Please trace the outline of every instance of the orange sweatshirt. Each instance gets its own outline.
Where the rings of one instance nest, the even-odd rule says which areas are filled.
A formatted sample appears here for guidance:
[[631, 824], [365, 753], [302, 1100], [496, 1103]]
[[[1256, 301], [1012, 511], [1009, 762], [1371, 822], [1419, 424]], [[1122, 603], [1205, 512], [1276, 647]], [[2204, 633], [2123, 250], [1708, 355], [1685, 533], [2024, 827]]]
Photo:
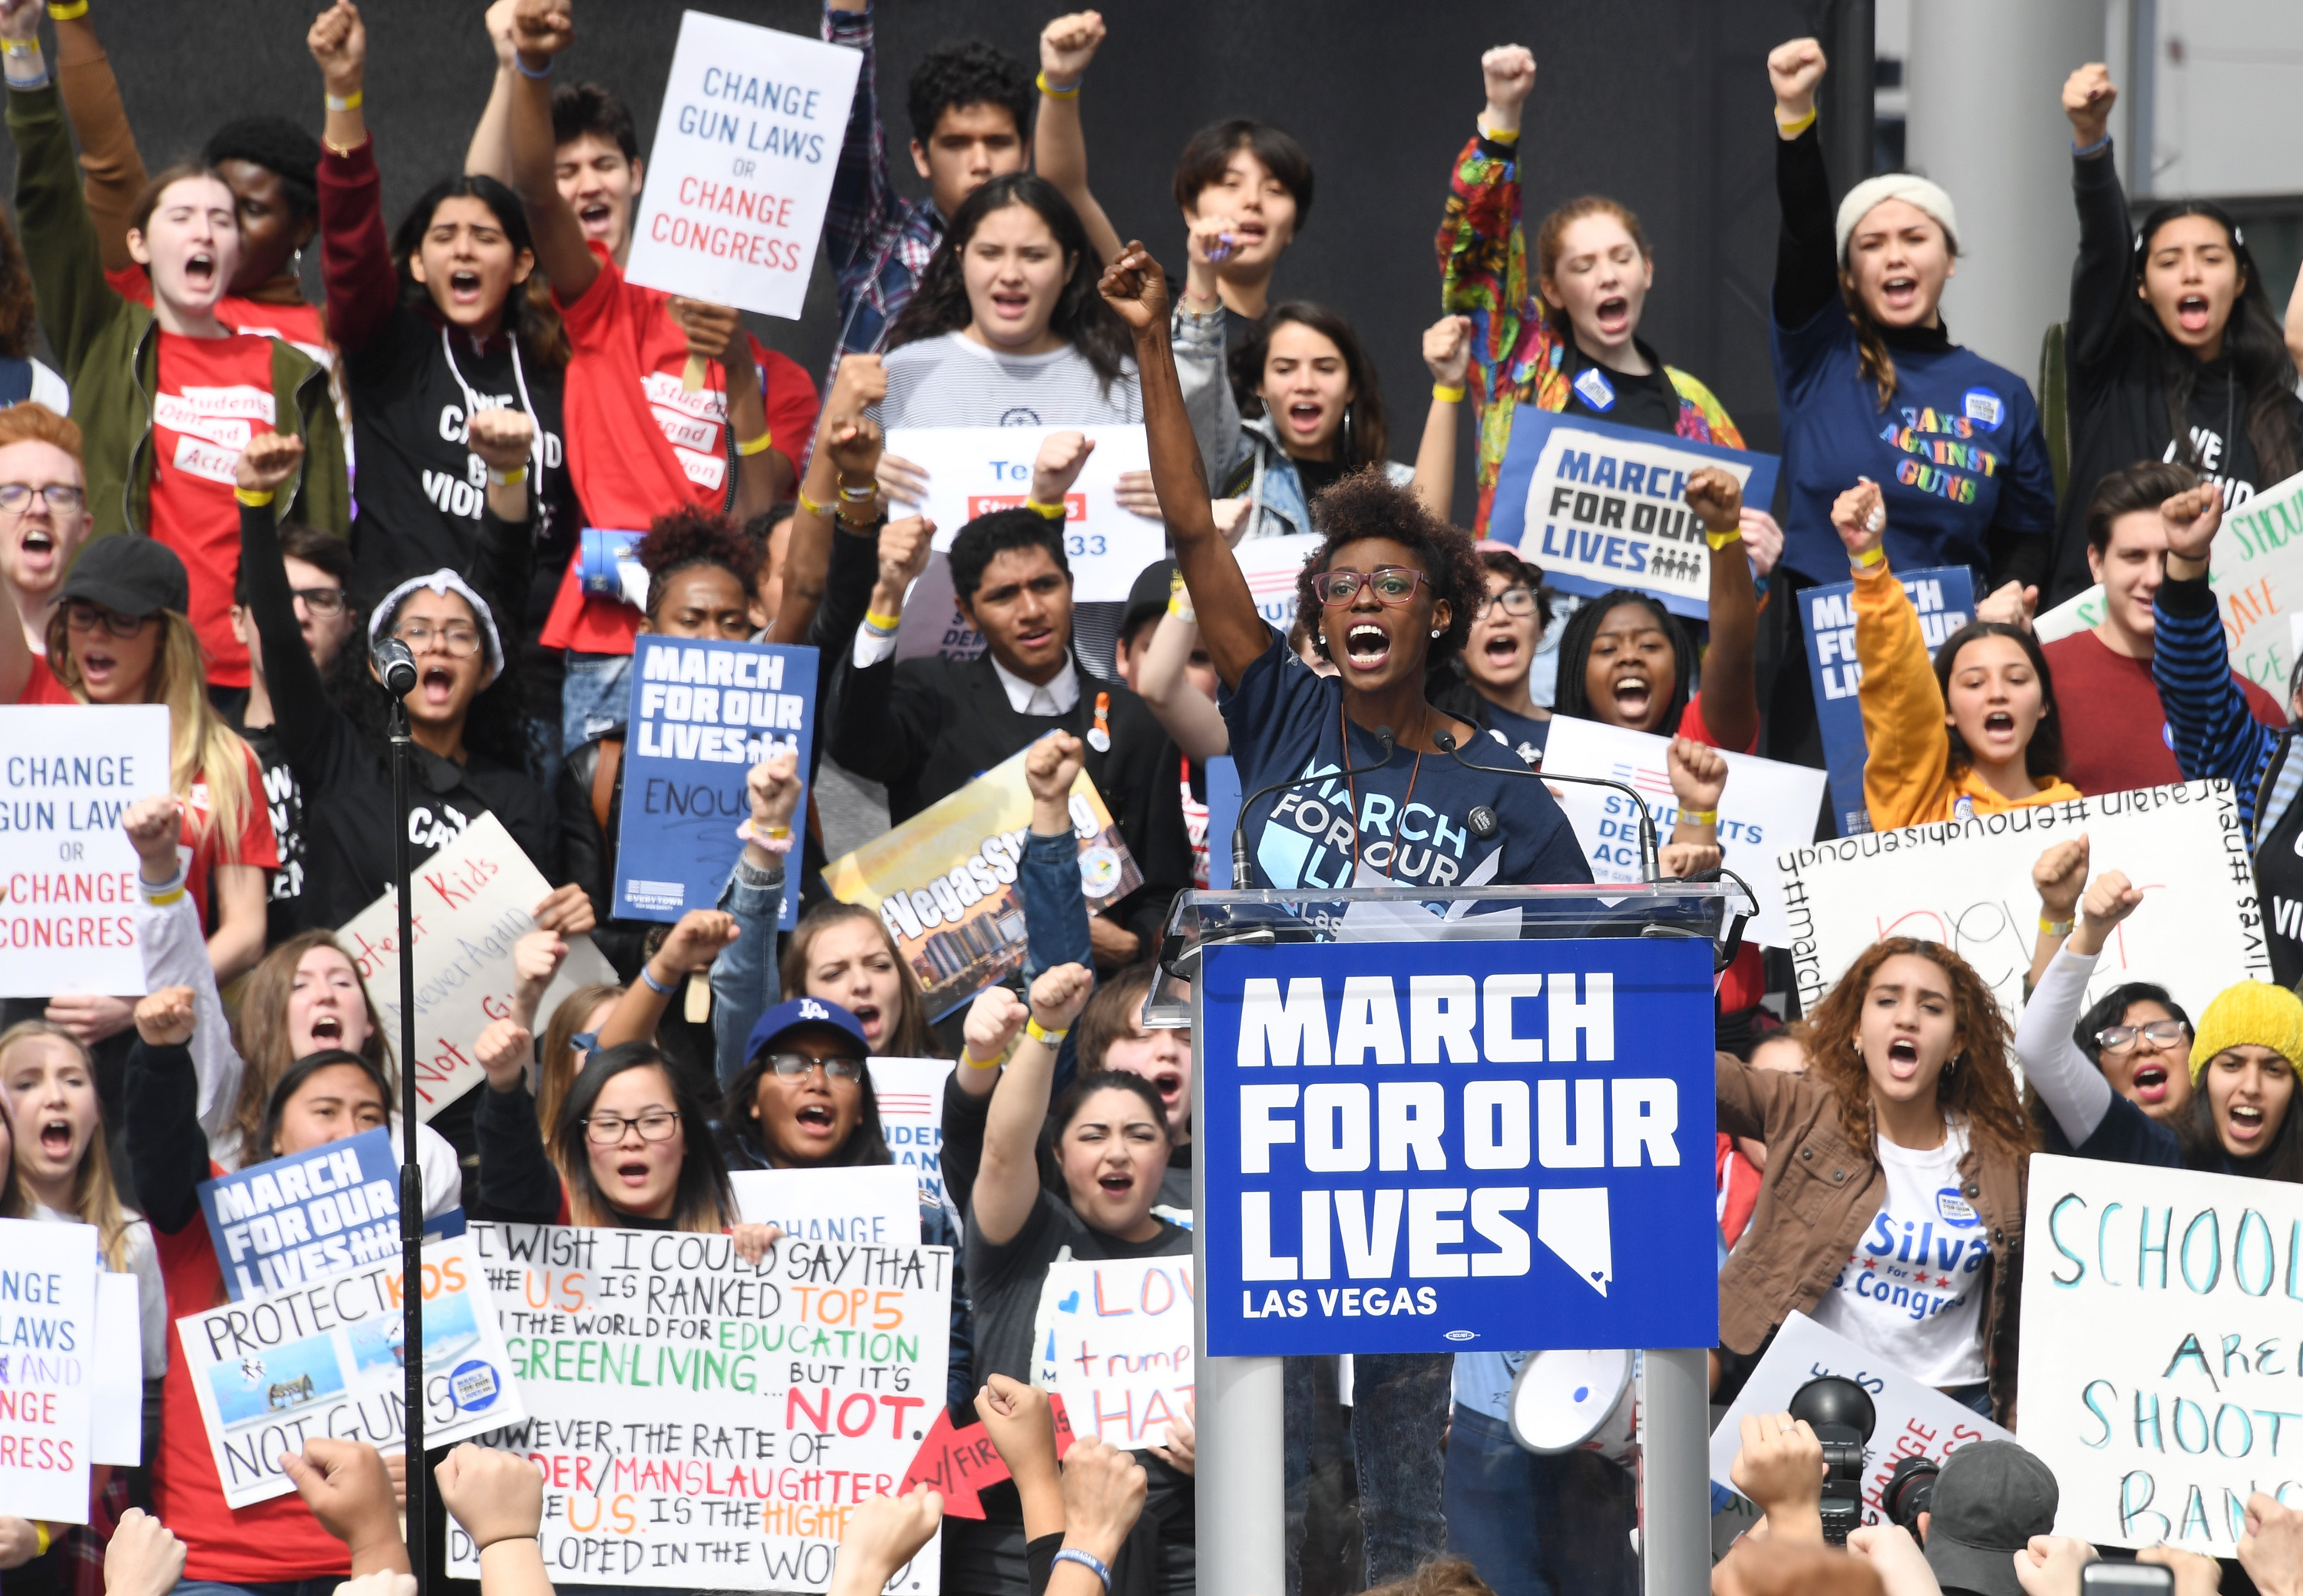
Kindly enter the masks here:
[[1868, 747], [1864, 790], [1872, 827], [1877, 832], [1964, 816], [1954, 806], [1968, 799], [1966, 813], [1992, 813], [2079, 798], [2079, 790], [2057, 777], [2045, 777], [2040, 790], [2026, 799], [2011, 799], [1992, 788], [1970, 768], [1953, 776], [1949, 768], [1951, 747], [1944, 705], [1915, 609], [1885, 562], [1853, 577], [1856, 651], [1861, 672], [1859, 697]]

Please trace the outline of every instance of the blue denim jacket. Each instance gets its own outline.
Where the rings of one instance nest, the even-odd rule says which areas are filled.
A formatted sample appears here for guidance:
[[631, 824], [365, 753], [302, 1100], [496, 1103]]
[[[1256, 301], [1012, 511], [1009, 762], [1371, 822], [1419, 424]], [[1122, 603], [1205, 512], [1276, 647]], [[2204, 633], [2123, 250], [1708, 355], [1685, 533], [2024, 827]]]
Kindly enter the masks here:
[[779, 923], [784, 892], [784, 872], [780, 865], [763, 878], [747, 882], [748, 872], [739, 857], [714, 907], [733, 916], [740, 932], [736, 942], [720, 954], [710, 970], [717, 1077], [723, 1090], [732, 1084], [747, 1064], [744, 1053], [752, 1026], [781, 998], [778, 969]]
[[[1026, 985], [1042, 971], [1069, 962], [1093, 968], [1085, 897], [1082, 886], [1077, 838], [1069, 831], [1052, 836], [1029, 832], [1017, 876], [1024, 904], [1027, 938], [1026, 959], [1023, 974]], [[1074, 1077], [1077, 1068], [1076, 1039], [1068, 1034], [1059, 1051], [1050, 1091], [1059, 1091]]]

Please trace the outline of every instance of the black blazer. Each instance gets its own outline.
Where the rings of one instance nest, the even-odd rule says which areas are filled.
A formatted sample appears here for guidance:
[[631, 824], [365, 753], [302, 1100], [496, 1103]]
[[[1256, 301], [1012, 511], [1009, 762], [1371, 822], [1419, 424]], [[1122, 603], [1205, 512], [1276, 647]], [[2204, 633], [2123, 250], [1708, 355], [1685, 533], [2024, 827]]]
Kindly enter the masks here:
[[847, 655], [837, 665], [843, 680], [829, 747], [846, 769], [887, 785], [891, 822], [898, 824], [1056, 729], [1084, 737], [1092, 726], [1097, 693], [1109, 693], [1109, 751], [1087, 747], [1084, 766], [1113, 814], [1145, 884], [1109, 911], [1114, 923], [1138, 934], [1151, 955], [1174, 894], [1192, 885], [1193, 857], [1180, 803], [1181, 753], [1143, 700], [1119, 683], [1105, 683], [1075, 660], [1080, 677], [1080, 698], [1068, 714], [1044, 717], [1017, 713], [987, 654], [966, 663], [936, 659], [886, 660], [859, 671]]

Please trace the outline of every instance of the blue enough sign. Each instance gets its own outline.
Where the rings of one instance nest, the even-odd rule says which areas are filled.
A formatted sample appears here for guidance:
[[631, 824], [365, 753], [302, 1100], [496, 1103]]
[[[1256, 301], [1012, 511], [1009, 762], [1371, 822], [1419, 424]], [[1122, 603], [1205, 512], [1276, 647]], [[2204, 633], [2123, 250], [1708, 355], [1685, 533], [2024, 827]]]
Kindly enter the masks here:
[[1618, 940], [1213, 948], [1206, 954], [1200, 1041], [1206, 1354], [1219, 1356], [1602, 1347], [1710, 1347], [1717, 1338], [1711, 945], [1706, 941]]

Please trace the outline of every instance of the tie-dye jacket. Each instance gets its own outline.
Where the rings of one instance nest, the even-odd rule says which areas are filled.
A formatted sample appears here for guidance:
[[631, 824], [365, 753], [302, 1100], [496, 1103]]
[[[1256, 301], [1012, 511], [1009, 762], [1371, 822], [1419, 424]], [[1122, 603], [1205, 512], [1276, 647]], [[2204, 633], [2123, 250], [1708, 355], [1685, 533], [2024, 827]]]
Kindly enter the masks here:
[[[1531, 272], [1522, 215], [1522, 191], [1514, 151], [1475, 134], [1458, 157], [1436, 247], [1443, 275], [1443, 310], [1472, 318], [1472, 367], [1467, 381], [1479, 433], [1477, 531], [1484, 536], [1499, 468], [1506, 449], [1517, 405], [1525, 401], [1554, 412], [1566, 410], [1572, 394], [1567, 340], [1553, 323]], [[1725, 409], [1705, 385], [1684, 371], [1667, 366], [1664, 368], [1679, 399], [1677, 436], [1740, 449], [1745, 443]]]

